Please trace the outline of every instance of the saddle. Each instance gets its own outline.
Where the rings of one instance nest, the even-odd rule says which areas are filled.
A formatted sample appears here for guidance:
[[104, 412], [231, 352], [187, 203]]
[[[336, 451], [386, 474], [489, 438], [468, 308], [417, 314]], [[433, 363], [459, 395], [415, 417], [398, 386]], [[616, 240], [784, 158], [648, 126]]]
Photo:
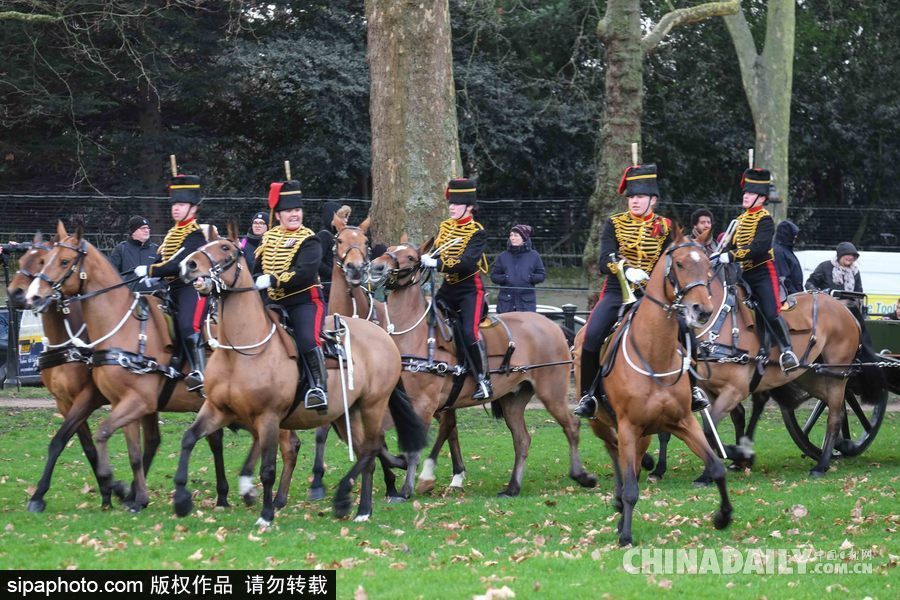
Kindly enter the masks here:
[[[294, 330], [287, 312], [284, 308], [276, 304], [266, 305], [268, 318], [276, 325], [276, 334], [291, 359], [296, 360], [299, 356], [294, 335]], [[338, 368], [337, 358], [339, 354], [343, 356], [336, 330], [327, 330], [323, 329], [320, 336], [324, 355], [325, 355], [327, 368]]]
[[[812, 331], [813, 326], [813, 318], [810, 312], [797, 307], [802, 304], [802, 298], [811, 296], [809, 292], [804, 291], [787, 296], [782, 303], [780, 314], [788, 326], [790, 331], [800, 333]], [[757, 324], [758, 319], [756, 307], [756, 302], [749, 298], [749, 293], [742, 287], [744, 291], [743, 298], [738, 297], [737, 308], [749, 329], [759, 331]]]
[[[499, 315], [487, 315], [487, 306], [485, 302], [484, 311], [485, 317], [478, 325], [487, 348], [488, 356], [503, 356], [504, 360], [499, 371], [503, 372], [509, 365], [509, 361], [515, 349], [515, 343], [508, 327]], [[469, 362], [468, 354], [462, 344], [456, 344], [454, 340], [463, 339], [459, 314], [441, 301], [435, 300], [436, 325], [445, 343], [438, 343], [438, 347], [457, 357], [459, 364], [468, 366]]]

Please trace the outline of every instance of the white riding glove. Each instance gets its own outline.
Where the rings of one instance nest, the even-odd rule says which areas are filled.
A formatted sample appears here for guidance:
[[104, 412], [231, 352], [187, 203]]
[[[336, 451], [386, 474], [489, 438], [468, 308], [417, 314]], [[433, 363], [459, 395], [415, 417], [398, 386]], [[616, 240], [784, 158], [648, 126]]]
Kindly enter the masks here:
[[133, 269], [133, 273], [136, 277], [140, 277], [142, 278], [147, 276], [149, 268], [147, 265], [139, 265]]
[[264, 274], [258, 276], [255, 281], [255, 287], [260, 290], [264, 290], [272, 286], [272, 276], [268, 274]]
[[625, 272], [625, 276], [627, 280], [634, 284], [640, 283], [649, 279], [649, 275], [643, 269], [631, 267], [626, 267]]
[[730, 253], [724, 252], [720, 254], [713, 254], [710, 258], [711, 262], [717, 262], [723, 264], [727, 264], [731, 262]]
[[428, 268], [433, 268], [437, 267], [437, 259], [427, 254], [426, 254], [421, 257], [420, 262], [421, 265]]
[[155, 277], [151, 277], [143, 276], [138, 282], [148, 288], [152, 288], [156, 286], [159, 282], [161, 278]]

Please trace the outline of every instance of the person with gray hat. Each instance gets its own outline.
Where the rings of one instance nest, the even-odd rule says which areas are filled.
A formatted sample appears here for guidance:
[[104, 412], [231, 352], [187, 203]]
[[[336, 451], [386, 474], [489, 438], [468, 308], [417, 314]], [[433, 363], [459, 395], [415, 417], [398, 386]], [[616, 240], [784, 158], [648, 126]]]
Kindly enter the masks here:
[[819, 264], [807, 280], [805, 284], [805, 290], [820, 290], [824, 291], [839, 290], [850, 291], [862, 293], [863, 290], [859, 268], [856, 264], [860, 254], [851, 242], [840, 242], [836, 248], [836, 256]]
[[[131, 277], [135, 268], [141, 265], [151, 265], [157, 261], [157, 255], [158, 245], [150, 241], [151, 228], [148, 220], [144, 216], [135, 215], [129, 219], [128, 224], [129, 238], [116, 246], [109, 257], [111, 263], [123, 277], [127, 278]], [[159, 285], [149, 285], [136, 279], [127, 285], [132, 291], [147, 292], [157, 289]]]

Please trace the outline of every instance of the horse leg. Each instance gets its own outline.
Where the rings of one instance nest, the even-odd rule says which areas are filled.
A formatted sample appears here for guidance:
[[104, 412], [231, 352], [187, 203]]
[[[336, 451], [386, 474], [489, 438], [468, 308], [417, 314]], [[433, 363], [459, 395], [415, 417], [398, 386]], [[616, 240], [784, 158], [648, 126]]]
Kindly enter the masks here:
[[618, 461], [622, 476], [622, 486], [621, 499], [623, 507], [618, 525], [619, 539], [620, 546], [631, 545], [633, 541], [632, 534], [632, 522], [634, 508], [639, 497], [638, 476], [642, 454], [638, 454], [638, 432], [626, 421], [620, 419], [618, 426]]
[[[161, 436], [157, 413], [151, 413], [144, 416], [141, 420], [141, 426], [143, 437], [143, 444], [144, 450], [142, 458], [142, 470], [145, 480], [148, 475], [150, 467], [161, 442]], [[134, 480], [129, 489], [122, 499], [125, 504], [129, 504], [134, 502], [136, 486]]]
[[675, 433], [705, 464], [705, 471], [709, 473], [711, 478], [716, 484], [720, 494], [720, 506], [714, 517], [714, 526], [720, 530], [725, 528], [731, 523], [733, 510], [728, 496], [725, 477], [726, 471], [722, 462], [712, 449], [709, 444], [700, 425], [692, 415], [688, 415], [683, 419]]
[[135, 477], [133, 488], [144, 485], [144, 489], [135, 489], [135, 500], [129, 508], [134, 509], [141, 502], [147, 503], [147, 494], [142, 469], [142, 458], [140, 454], [140, 434], [136, 422], [148, 413], [146, 406], [142, 399], [136, 395], [130, 395], [122, 399], [112, 409], [106, 420], [100, 426], [94, 438], [98, 454], [97, 475], [102, 497], [111, 494], [113, 487], [113, 477], [111, 465], [109, 459], [108, 440], [118, 429], [123, 427], [127, 424], [135, 423], [134, 427], [128, 428], [125, 432], [126, 439], [129, 447], [129, 457]]
[[207, 441], [213, 456], [215, 468], [217, 497], [216, 504], [217, 507], [230, 507], [227, 499], [229, 487], [224, 461], [224, 450], [223, 446], [224, 430], [220, 429], [207, 436]]
[[845, 385], [832, 385], [827, 388], [826, 401], [828, 408], [828, 417], [826, 433], [820, 459], [810, 472], [810, 476], [817, 478], [823, 476], [830, 467], [831, 457], [836, 441], [841, 435], [840, 431], [845, 414], [844, 393]]
[[296, 465], [301, 444], [300, 440], [294, 431], [281, 430], [279, 440], [283, 465], [282, 472], [277, 493], [274, 502], [276, 509], [280, 509], [286, 506], [289, 489], [292, 478]]
[[513, 469], [508, 486], [497, 495], [500, 497], [513, 497], [519, 495], [523, 478], [525, 465], [531, 441], [531, 437], [527, 430], [524, 415], [525, 408], [530, 398], [531, 394], [529, 389], [528, 393], [516, 393], [511, 400], [503, 402], [503, 416], [512, 435], [515, 456]]
[[607, 452], [610, 457], [614, 472], [614, 488], [613, 501], [615, 512], [622, 512], [623, 506], [621, 497], [622, 493], [622, 474], [618, 460], [618, 439], [615, 430], [599, 420], [591, 418], [588, 422], [595, 436], [601, 439]]
[[132, 512], [138, 513], [149, 504], [149, 496], [143, 464], [143, 457], [141, 449], [141, 428], [138, 422], [132, 422], [122, 427], [126, 441], [130, 464], [133, 472], [133, 479], [130, 491], [123, 504]]
[[[438, 419], [438, 433], [428, 457], [423, 464], [422, 470], [418, 477], [419, 481], [416, 487], [416, 492], [420, 494], [425, 494], [431, 492], [435, 485], [436, 478], [434, 472], [441, 449], [449, 436], [456, 428], [456, 418], [455, 411], [451, 410], [441, 413]], [[448, 426], [452, 423], [452, 427]]]
[[308, 492], [308, 500], [320, 500], [324, 498], [326, 494], [323, 482], [323, 478], [325, 470], [324, 457], [325, 448], [330, 426], [325, 424], [316, 429], [315, 438], [316, 447], [313, 468], [313, 479]]
[[652, 472], [648, 475], [648, 480], [654, 482], [660, 481], [664, 475], [667, 469], [667, 447], [672, 435], [667, 432], [660, 432], [657, 436], [659, 443], [659, 453], [656, 465]]
[[[596, 487], [598, 481], [596, 475], [586, 471], [582, 464], [579, 449], [579, 436], [580, 420], [573, 415], [564, 396], [553, 395], [552, 391], [545, 396], [543, 382], [541, 379], [536, 385], [535, 390], [536, 394], [542, 401], [546, 409], [561, 426], [568, 441], [570, 456], [570, 462], [569, 477], [585, 488], [591, 488]], [[568, 379], [568, 373], [564, 376]]]
[[[46, 505], [44, 497], [49, 490], [53, 471], [60, 455], [73, 435], [77, 432], [85, 454], [96, 477], [97, 471], [97, 451], [90, 437], [90, 431], [86, 423], [88, 417], [98, 405], [76, 400], [65, 417], [61, 426], [49, 444], [47, 461], [36, 489], [27, 506], [28, 512], [44, 512]], [[110, 495], [108, 493], [102, 497], [102, 507], [105, 511], [111, 507]], [[98, 486], [100, 481], [98, 477]]]
[[356, 517], [354, 519], [355, 522], [361, 522], [368, 521], [372, 514], [373, 502], [373, 484], [375, 465], [374, 459], [377, 452], [369, 452], [364, 455], [363, 459], [362, 478], [360, 490], [360, 501]]
[[[448, 422], [447, 429], [447, 440], [450, 453], [452, 473], [451, 483], [449, 487], [458, 490], [462, 490], [464, 480], [466, 476], [466, 470], [460, 445], [456, 414], [455, 411], [451, 422]], [[441, 427], [444, 427], [443, 422]]]
[[228, 421], [223, 413], [208, 401], [202, 405], [194, 422], [183, 435], [181, 443], [181, 452], [177, 469], [173, 481], [175, 488], [173, 499], [173, 508], [176, 515], [182, 517], [186, 516], [191, 512], [193, 503], [191, 492], [187, 489], [188, 471], [190, 456], [197, 442], [203, 438], [227, 425]]
[[405, 465], [399, 458], [390, 453], [384, 441], [384, 436], [382, 436], [382, 442], [381, 447], [378, 453], [378, 458], [382, 468], [386, 488], [385, 495], [388, 502], [400, 502], [405, 501], [398, 492], [396, 486], [396, 476], [391, 469], [402, 464]]
[[275, 515], [275, 508], [273, 500], [273, 489], [275, 480], [277, 456], [279, 445], [279, 420], [276, 415], [266, 414], [257, 420], [256, 426], [260, 446], [261, 460], [259, 476], [263, 487], [263, 503], [261, 514], [256, 523], [260, 527], [267, 527], [271, 525]]
[[239, 476], [239, 493], [243, 500], [246, 506], [252, 506], [255, 502], [257, 498], [257, 493], [253, 478], [253, 473], [256, 463], [259, 459], [260, 455], [260, 447], [255, 433], [253, 433], [254, 440], [250, 450], [242, 466]]

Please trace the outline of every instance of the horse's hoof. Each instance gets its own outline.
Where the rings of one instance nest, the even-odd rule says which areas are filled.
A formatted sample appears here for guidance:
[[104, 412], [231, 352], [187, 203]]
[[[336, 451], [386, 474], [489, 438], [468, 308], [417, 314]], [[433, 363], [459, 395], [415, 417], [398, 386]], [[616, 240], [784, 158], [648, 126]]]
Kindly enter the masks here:
[[498, 493], [497, 496], [499, 498], [513, 498], [518, 496], [518, 492], [511, 490], [507, 488]]
[[408, 499], [402, 496], [398, 495], [392, 496], [386, 496], [386, 502], [390, 504], [403, 503], [407, 502]]
[[273, 501], [273, 506], [274, 504], [275, 509], [279, 510], [283, 508], [287, 505], [287, 497], [276, 496]]
[[351, 502], [349, 496], [348, 498], [339, 500], [335, 499], [333, 503], [333, 511], [335, 518], [340, 519], [346, 518], [349, 514], [351, 510]]
[[124, 502], [128, 500], [131, 493], [130, 486], [126, 486], [123, 481], [114, 481], [111, 485], [111, 491], [120, 501]]
[[433, 491], [436, 481], [435, 479], [420, 479], [416, 487], [416, 493], [421, 495], [422, 494], [427, 494]]
[[744, 467], [736, 463], [732, 463], [728, 465], [727, 465], [726, 469], [729, 471], [736, 472], [742, 472], [744, 471]]
[[711, 480], [701, 477], [693, 480], [693, 486], [696, 488], [701, 488], [708, 487], [712, 483]]
[[323, 500], [326, 496], [326, 491], [324, 486], [320, 487], [313, 487], [309, 489], [308, 494], [308, 499], [312, 501]]
[[726, 528], [731, 524], [732, 518], [730, 513], [726, 514], [721, 511], [722, 510], [717, 510], [714, 515], [714, 525], [717, 530], [721, 530]]
[[272, 522], [271, 520], [268, 520], [262, 517], [259, 517], [255, 524], [258, 528], [263, 529], [267, 528], [271, 526]]
[[587, 488], [595, 488], [598, 482], [598, 478], [594, 475], [586, 472], [582, 472], [582, 473], [576, 476], [572, 477], [580, 486]]
[[216, 507], [226, 508], [230, 508], [230, 506], [231, 506], [226, 497], [222, 497], [218, 498], [216, 503]]
[[633, 544], [633, 540], [632, 536], [625, 536], [623, 535], [619, 537], [619, 545], [622, 547], [632, 546]]
[[365, 522], [369, 521], [371, 515], [369, 514], [359, 514], [354, 518], [354, 522]]
[[662, 476], [656, 473], [650, 473], [648, 476], [648, 482], [654, 483], [658, 483], [662, 478]]
[[241, 497], [246, 507], [253, 506], [256, 502], [258, 496], [255, 490], [254, 491], [243, 494]]
[[177, 490], [174, 497], [173, 506], [176, 515], [180, 517], [184, 517], [190, 514], [192, 510], [192, 500], [190, 492], [186, 490]]
[[35, 513], [39, 513], [44, 512], [46, 507], [46, 503], [42, 500], [32, 500], [28, 503], [27, 508], [28, 512]]
[[810, 477], [815, 478], [817, 479], [822, 477], [825, 475], [825, 471], [815, 470], [817, 469], [811, 469], [809, 473]]
[[131, 513], [136, 514], [141, 512], [146, 505], [142, 505], [136, 502], [130, 502], [125, 504], [126, 509]]

